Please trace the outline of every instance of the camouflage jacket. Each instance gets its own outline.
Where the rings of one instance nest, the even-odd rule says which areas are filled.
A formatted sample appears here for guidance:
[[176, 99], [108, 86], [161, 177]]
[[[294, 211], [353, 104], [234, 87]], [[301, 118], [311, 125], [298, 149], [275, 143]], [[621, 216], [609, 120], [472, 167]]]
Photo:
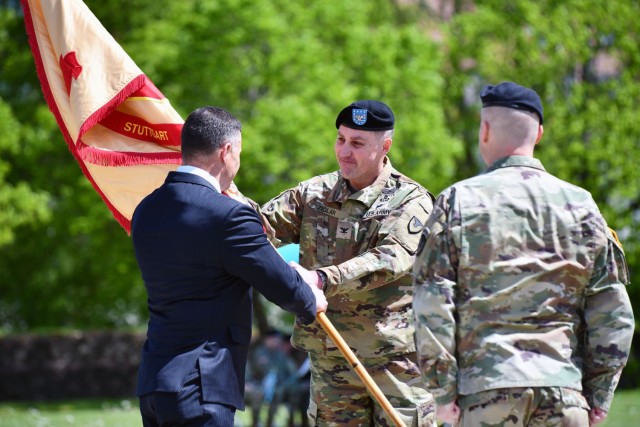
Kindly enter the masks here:
[[625, 285], [630, 281], [622, 247], [606, 224], [590, 193], [547, 174], [539, 160], [528, 157], [514, 156], [498, 160], [483, 174], [451, 186], [440, 195], [427, 222], [414, 268], [414, 307], [419, 362], [424, 380], [440, 404], [448, 403], [458, 395], [467, 395], [494, 388], [552, 386], [582, 390], [590, 405], [608, 409], [619, 377], [628, 357], [634, 325], [632, 310]]
[[[327, 316], [353, 350], [362, 357], [376, 357], [415, 351], [412, 318], [412, 281], [411, 272], [423, 225], [433, 206], [433, 198], [429, 192], [417, 183], [393, 169], [389, 160], [385, 159], [386, 165], [374, 184], [352, 194], [339, 172], [314, 177], [282, 193], [263, 206], [262, 211], [281, 243], [300, 243], [300, 264], [309, 269], [320, 269], [327, 275], [328, 283], [325, 293], [328, 301]], [[305, 326], [296, 322], [293, 333], [293, 345], [301, 350], [340, 357], [340, 353], [318, 323]]]

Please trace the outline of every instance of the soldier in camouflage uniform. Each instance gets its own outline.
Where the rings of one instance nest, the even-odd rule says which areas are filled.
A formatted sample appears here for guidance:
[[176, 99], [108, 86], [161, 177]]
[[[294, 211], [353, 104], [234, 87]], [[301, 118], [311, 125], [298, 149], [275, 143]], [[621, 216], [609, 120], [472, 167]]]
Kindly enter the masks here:
[[414, 267], [414, 311], [419, 363], [425, 382], [436, 398], [439, 417], [454, 425], [460, 416], [461, 426], [593, 426], [605, 418], [628, 355], [635, 321], [625, 286], [630, 281], [623, 251], [614, 233], [610, 230], [589, 193], [549, 174], [532, 154], [543, 133], [541, 100], [534, 91], [509, 82], [485, 87], [481, 94], [483, 105], [479, 138], [479, 150], [489, 169], [479, 176], [455, 184], [441, 193], [427, 222]]
[[[433, 197], [426, 189], [393, 168], [387, 154], [392, 142], [394, 116], [389, 106], [377, 101], [358, 101], [343, 109], [336, 121], [338, 134], [334, 149], [341, 170], [312, 178], [281, 194], [263, 206], [263, 212], [281, 243], [300, 243], [300, 265], [296, 267], [303, 277], [312, 277], [325, 291], [329, 305], [327, 316], [349, 345], [385, 395], [408, 426], [429, 426], [436, 420], [433, 399], [421, 382], [416, 361], [412, 319], [412, 278], [410, 274], [424, 222], [432, 209]], [[298, 322], [294, 328], [292, 340], [294, 347], [308, 352], [311, 363], [311, 396], [308, 414], [312, 425], [352, 426], [393, 425], [382, 409], [368, 393], [363, 383], [319, 324], [315, 323], [306, 326]]]

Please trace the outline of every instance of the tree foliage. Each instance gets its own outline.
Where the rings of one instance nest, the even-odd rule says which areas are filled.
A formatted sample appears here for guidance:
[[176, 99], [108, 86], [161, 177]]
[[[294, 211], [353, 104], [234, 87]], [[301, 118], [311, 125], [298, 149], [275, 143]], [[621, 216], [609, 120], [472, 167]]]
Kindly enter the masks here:
[[[382, 98], [394, 108], [399, 121], [391, 158], [395, 166], [437, 191], [453, 176], [453, 155], [462, 145], [448, 134], [439, 104], [443, 80], [439, 74], [441, 55], [437, 44], [423, 34], [413, 8], [398, 7], [391, 2], [380, 0], [355, 5], [338, 1], [302, 3], [262, 0], [226, 0], [215, 2], [141, 0], [106, 2], [93, 1], [86, 4], [184, 117], [199, 105], [219, 105], [233, 112], [244, 124], [243, 166], [236, 182], [244, 193], [261, 203], [302, 179], [337, 168], [332, 149], [335, 138], [334, 118], [340, 109], [357, 98]], [[14, 241], [1, 247], [0, 276], [8, 297], [0, 302], [1, 322], [8, 331], [51, 326], [94, 327], [135, 325], [145, 318], [145, 296], [127, 235], [121, 231], [77, 167], [43, 102], [19, 11], [13, 2], [2, 8], [9, 16], [8, 35], [0, 47], [11, 59], [11, 73], [1, 75], [2, 94], [28, 137], [7, 155], [14, 171], [4, 179], [7, 184], [27, 183], [49, 199], [38, 204], [48, 216], [32, 219], [22, 214], [24, 224], [0, 224], [16, 236]], [[437, 140], [437, 144], [426, 144], [427, 139]]]
[[[633, 276], [640, 262], [640, 246], [633, 237], [640, 231], [639, 173], [636, 164], [640, 125], [635, 117], [640, 97], [640, 53], [637, 49], [639, 1], [568, 0], [456, 1], [451, 19], [442, 19], [422, 2], [395, 2], [391, 0], [300, 2], [277, 0], [222, 0], [213, 2], [156, 0], [85, 1], [91, 10], [183, 116], [201, 105], [217, 105], [232, 111], [243, 123], [244, 150], [237, 184], [244, 193], [261, 203], [309, 176], [334, 170], [335, 116], [340, 109], [355, 99], [380, 98], [396, 112], [396, 132], [390, 158], [395, 166], [436, 193], [456, 180], [472, 176], [483, 168], [476, 151], [480, 87], [508, 79], [533, 87], [542, 95], [545, 111], [545, 134], [537, 153], [549, 171], [592, 192], [609, 223], [622, 237]], [[145, 294], [129, 240], [80, 171], [44, 102], [17, 1], [0, 1], [0, 127], [0, 328], [9, 331], [54, 327], [88, 328], [137, 326], [146, 318]], [[638, 287], [630, 287], [635, 306], [640, 305]]]
[[[472, 10], [456, 14], [447, 26], [445, 70], [446, 92], [454, 95], [447, 97], [444, 105], [448, 127], [453, 134], [466, 141], [464, 155], [459, 158], [461, 172], [467, 173], [469, 164], [475, 163], [480, 170], [475, 139], [480, 105], [477, 94], [484, 84], [510, 80], [532, 87], [541, 95], [545, 112], [544, 136], [536, 151], [548, 171], [591, 192], [608, 222], [618, 233], [624, 245], [632, 279], [638, 275], [640, 263], [640, 244], [635, 237], [640, 230], [640, 174], [637, 151], [640, 129], [635, 117], [640, 106], [640, 53], [637, 48], [640, 26], [635, 18], [640, 10], [639, 1], [569, 0], [565, 2], [517, 0], [506, 3], [495, 0], [478, 0]], [[636, 358], [627, 366], [623, 386], [637, 386], [640, 367]], [[640, 289], [632, 284], [628, 289], [636, 313], [640, 305]]]
[[[439, 74], [441, 55], [437, 44], [430, 40], [416, 23], [413, 9], [399, 8], [387, 0], [363, 2], [357, 5], [336, 1], [303, 3], [286, 1], [225, 0], [214, 2], [171, 2], [167, 16], [172, 18], [160, 24], [161, 32], [156, 25], [141, 27], [128, 42], [128, 50], [184, 115], [202, 104], [217, 104], [229, 109], [243, 119], [246, 148], [238, 184], [248, 195], [263, 203], [283, 189], [314, 174], [336, 169], [332, 148], [335, 137], [335, 116], [340, 109], [355, 99], [382, 98], [392, 106], [398, 118], [397, 142], [392, 151], [393, 159], [428, 186], [442, 188], [453, 173], [452, 154], [461, 148], [460, 143], [449, 136], [438, 102], [441, 96], [442, 80]], [[438, 141], [440, 146], [425, 143], [426, 135]]]
[[[545, 112], [544, 136], [536, 151], [548, 171], [591, 192], [608, 222], [617, 232], [624, 245], [632, 279], [640, 273], [640, 244], [636, 238], [640, 229], [640, 175], [638, 149], [640, 127], [636, 118], [640, 105], [640, 52], [637, 48], [640, 30], [636, 17], [640, 11], [640, 1], [567, 0], [562, 2], [517, 0], [505, 4], [496, 0], [476, 1], [474, 10], [456, 15], [447, 27], [447, 55], [444, 66], [448, 71], [445, 86], [453, 96], [447, 97], [445, 105], [449, 129], [455, 135], [467, 141], [465, 155], [458, 160], [478, 163], [474, 140], [477, 129], [479, 102], [477, 94], [484, 84], [510, 80], [535, 88], [541, 96]], [[640, 304], [640, 291], [637, 286], [629, 286], [629, 292], [636, 311]], [[468, 172], [462, 163], [458, 170]]]

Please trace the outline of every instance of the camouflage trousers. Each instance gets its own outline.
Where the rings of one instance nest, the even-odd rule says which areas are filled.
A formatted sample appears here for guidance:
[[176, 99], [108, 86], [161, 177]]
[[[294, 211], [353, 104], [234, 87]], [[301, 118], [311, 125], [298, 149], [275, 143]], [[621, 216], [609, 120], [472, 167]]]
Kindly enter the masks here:
[[588, 412], [589, 408], [585, 398], [580, 391], [558, 387], [534, 387], [530, 388], [514, 388], [496, 389], [465, 396], [460, 396], [458, 401], [461, 411], [460, 427], [480, 427], [484, 426], [505, 427], [516, 427], [520, 426], [535, 427], [554, 427], [558, 426], [567, 427], [582, 427], [589, 426]]
[[[341, 357], [324, 357], [309, 353], [311, 364], [311, 392], [309, 408], [307, 412], [311, 426], [329, 426], [352, 427], [385, 426], [392, 427], [394, 424], [382, 408], [368, 392], [363, 382], [347, 361]], [[415, 353], [381, 358], [359, 359], [362, 364], [407, 426], [424, 427], [435, 426], [435, 402], [432, 396], [423, 385], [415, 359]]]

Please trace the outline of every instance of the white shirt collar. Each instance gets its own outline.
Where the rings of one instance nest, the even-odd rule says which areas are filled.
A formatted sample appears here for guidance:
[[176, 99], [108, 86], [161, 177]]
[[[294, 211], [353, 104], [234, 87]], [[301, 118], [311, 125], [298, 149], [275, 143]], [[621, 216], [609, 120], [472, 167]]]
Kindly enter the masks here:
[[180, 165], [176, 171], [179, 172], [190, 173], [201, 177], [211, 183], [218, 192], [221, 192], [220, 184], [219, 184], [218, 180], [206, 171], [197, 167], [189, 165]]

